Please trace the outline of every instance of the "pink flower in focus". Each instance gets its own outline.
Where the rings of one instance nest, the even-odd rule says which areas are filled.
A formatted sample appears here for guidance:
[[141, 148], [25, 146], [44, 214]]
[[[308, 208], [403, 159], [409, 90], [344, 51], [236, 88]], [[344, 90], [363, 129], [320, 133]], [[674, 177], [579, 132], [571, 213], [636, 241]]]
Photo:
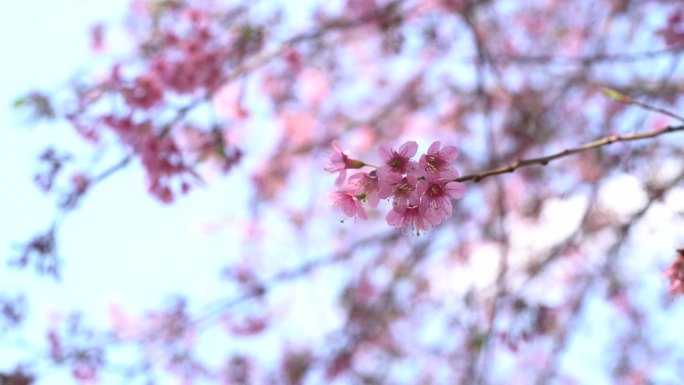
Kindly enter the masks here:
[[329, 163], [324, 169], [328, 172], [333, 173], [340, 172], [335, 182], [336, 186], [342, 186], [346, 180], [346, 170], [351, 168], [356, 169], [363, 167], [365, 163], [361, 161], [349, 158], [348, 156], [348, 152], [342, 150], [337, 140], [332, 142], [333, 151], [330, 156]]
[[[367, 202], [371, 207], [376, 207], [381, 199], [392, 198], [393, 207], [386, 217], [387, 223], [393, 227], [411, 228], [417, 235], [441, 223], [452, 215], [452, 200], [459, 199], [467, 193], [465, 184], [455, 181], [459, 174], [450, 163], [454, 161], [458, 154], [457, 149], [452, 146], [441, 147], [441, 143], [437, 141], [432, 144], [426, 154], [422, 156], [419, 163], [410, 159], [417, 153], [417, 142], [410, 141], [401, 145], [397, 151], [382, 145], [379, 150], [383, 163], [376, 171], [358, 173], [349, 178], [349, 184], [341, 191], [331, 194], [333, 204], [350, 217], [368, 218], [361, 202]], [[350, 159], [337, 142], [333, 142], [334, 152], [326, 169], [331, 172], [340, 172], [337, 183], [342, 185], [346, 180], [346, 169], [357, 168], [368, 165], [361, 161]]]
[[349, 179], [349, 183], [354, 186], [356, 194], [364, 196], [367, 203], [372, 207], [376, 207], [378, 204], [380, 199], [390, 197], [393, 186], [385, 184], [379, 182], [379, 179], [375, 173], [368, 173], [362, 172], [352, 175]]
[[[416, 175], [408, 174], [407, 175], [394, 184], [393, 185], [392, 193], [393, 197], [393, 206], [401, 206], [405, 207], [409, 205], [413, 205], [418, 203], [418, 200], [410, 199], [415, 195], [415, 191], [418, 185], [418, 179], [414, 176]], [[389, 176], [391, 179], [392, 175]]]
[[430, 216], [429, 212], [424, 212], [417, 206], [394, 206], [392, 210], [386, 215], [386, 220], [389, 225], [395, 227], [401, 227], [405, 230], [411, 227], [411, 230], [416, 232], [416, 235], [420, 235], [420, 230], [425, 231], [430, 229], [434, 220], [429, 217]]
[[417, 194], [423, 194], [419, 197], [420, 201], [420, 209], [433, 220], [432, 224], [437, 225], [452, 215], [452, 200], [458, 199], [464, 196], [466, 192], [466, 187], [464, 183], [454, 182], [448, 180], [434, 181], [420, 180], [418, 183], [419, 187], [415, 190], [416, 194], [413, 198], [414, 202], [418, 198]]
[[379, 149], [379, 154], [384, 164], [376, 171], [380, 180], [385, 180], [392, 174], [397, 174], [401, 176], [403, 174], [415, 174], [417, 171], [416, 162], [410, 159], [416, 154], [418, 146], [415, 141], [408, 141], [400, 146], [398, 150], [396, 151], [385, 145], [381, 145]]
[[429, 180], [454, 179], [458, 177], [458, 173], [451, 164], [457, 158], [458, 154], [456, 147], [452, 146], [445, 146], [440, 150], [441, 143], [437, 140], [429, 148], [426, 154], [421, 156], [418, 165], [419, 169], [425, 171], [425, 177]]
[[[394, 194], [395, 187], [404, 179], [401, 174], [394, 173], [390, 173], [383, 179], [378, 178], [378, 187], [379, 191], [378, 194], [380, 199], [384, 199], [388, 198]], [[377, 175], [377, 171], [374, 171], [375, 175]]]
[[344, 189], [344, 190], [331, 193], [329, 197], [332, 201], [333, 206], [339, 209], [348, 217], [358, 217], [365, 220], [367, 219], [367, 214], [358, 197], [355, 195], [353, 190], [349, 189]]
[[330, 156], [329, 163], [326, 167], [325, 170], [331, 173], [340, 172], [335, 182], [336, 186], [341, 186], [346, 180], [346, 163], [348, 156], [346, 152], [344, 152], [337, 141], [333, 141], [332, 145], [334, 152]]

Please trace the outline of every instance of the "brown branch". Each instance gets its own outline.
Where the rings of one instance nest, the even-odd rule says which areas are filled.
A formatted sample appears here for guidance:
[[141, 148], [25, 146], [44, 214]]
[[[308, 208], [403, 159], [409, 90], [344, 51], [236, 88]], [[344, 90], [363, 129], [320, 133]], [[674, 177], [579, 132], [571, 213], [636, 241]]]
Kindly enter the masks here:
[[669, 126], [659, 129], [645, 132], [621, 135], [611, 135], [585, 144], [577, 147], [568, 149], [549, 155], [535, 158], [525, 159], [520, 159], [506, 165], [500, 167], [477, 173], [464, 175], [454, 180], [461, 182], [473, 181], [477, 183], [488, 177], [513, 172], [520, 168], [536, 165], [544, 166], [555, 160], [579, 153], [609, 145], [618, 142], [623, 142], [640, 140], [652, 138], [669, 133], [680, 131], [684, 131], [684, 125], [678, 126]]

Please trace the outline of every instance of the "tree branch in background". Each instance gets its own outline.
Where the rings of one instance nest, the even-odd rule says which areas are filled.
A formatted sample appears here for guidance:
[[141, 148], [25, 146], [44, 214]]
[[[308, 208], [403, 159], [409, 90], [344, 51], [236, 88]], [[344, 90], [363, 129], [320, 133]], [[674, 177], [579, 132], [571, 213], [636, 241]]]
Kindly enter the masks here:
[[459, 182], [473, 181], [477, 183], [488, 177], [513, 172], [520, 168], [536, 165], [546, 166], [549, 163], [555, 160], [566, 157], [593, 149], [597, 149], [617, 142], [624, 142], [648, 139], [673, 132], [684, 131], [684, 125], [678, 126], [669, 126], [659, 129], [645, 132], [629, 134], [608, 136], [579, 146], [574, 148], [568, 149], [549, 155], [535, 158], [525, 159], [521, 159], [500, 167], [477, 173], [465, 175], [456, 179]]

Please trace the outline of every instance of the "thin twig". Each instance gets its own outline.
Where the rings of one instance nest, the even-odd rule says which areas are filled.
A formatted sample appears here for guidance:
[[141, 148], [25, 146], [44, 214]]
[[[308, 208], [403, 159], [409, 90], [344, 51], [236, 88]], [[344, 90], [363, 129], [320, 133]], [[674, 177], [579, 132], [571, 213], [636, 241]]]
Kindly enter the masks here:
[[661, 108], [652, 105], [648, 103], [639, 101], [621, 93], [618, 91], [610, 88], [604, 87], [602, 90], [605, 95], [616, 101], [621, 103], [635, 105], [643, 109], [661, 114], [675, 119], [681, 122], [684, 122], [684, 117], [681, 116], [671, 111]]
[[674, 47], [631, 53], [601, 53], [590, 55], [580, 55], [546, 54], [535, 55], [517, 54], [492, 53], [490, 60], [494, 62], [507, 64], [512, 63], [526, 65], [545, 65], [549, 64], [572, 65], [583, 65], [604, 62], [612, 63], [617, 62], [634, 62], [655, 59], [667, 55], [675, 54], [684, 50], [684, 45], [680, 45]]
[[461, 182], [473, 181], [477, 183], [488, 177], [513, 172], [520, 168], [536, 165], [544, 166], [555, 160], [579, 153], [609, 145], [613, 143], [632, 141], [647, 139], [674, 132], [684, 131], [684, 125], [678, 126], [669, 126], [656, 130], [638, 133], [619, 135], [611, 135], [585, 144], [577, 147], [568, 149], [549, 155], [535, 158], [525, 159], [521, 159], [500, 167], [477, 173], [464, 175], [454, 180]]

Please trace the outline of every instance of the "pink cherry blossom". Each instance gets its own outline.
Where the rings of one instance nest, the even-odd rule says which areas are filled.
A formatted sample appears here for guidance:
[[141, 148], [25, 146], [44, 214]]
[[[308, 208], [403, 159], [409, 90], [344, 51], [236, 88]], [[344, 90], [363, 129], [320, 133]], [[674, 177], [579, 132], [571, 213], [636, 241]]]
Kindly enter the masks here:
[[[377, 207], [380, 199], [392, 198], [392, 208], [385, 218], [391, 226], [415, 229], [417, 234], [441, 223], [452, 215], [452, 200], [459, 199], [467, 193], [465, 184], [452, 180], [459, 175], [451, 164], [459, 154], [454, 146], [441, 147], [441, 143], [437, 141], [430, 146], [426, 154], [421, 157], [420, 165], [411, 159], [417, 153], [417, 142], [410, 141], [401, 145], [396, 151], [387, 146], [381, 146], [379, 151], [383, 162], [381, 166], [374, 171], [357, 173], [348, 179], [348, 183], [343, 190], [330, 195], [334, 204], [348, 216], [366, 218], [366, 213], [361, 203], [367, 203], [372, 207]], [[367, 163], [349, 158], [346, 152], [343, 152], [338, 142], [333, 141], [333, 150], [327, 170], [340, 173], [337, 183], [341, 184], [347, 181], [346, 172], [347, 168], [359, 168], [365, 166], [376, 167]]]
[[401, 227], [405, 230], [410, 229], [416, 232], [416, 235], [420, 235], [420, 231], [428, 231], [432, 226], [434, 219], [430, 218], [430, 213], [419, 209], [419, 206], [394, 206], [392, 210], [390, 210], [386, 217], [386, 220], [389, 225], [395, 227]]
[[348, 217], [354, 218], [358, 217], [365, 220], [367, 219], [367, 214], [361, 202], [358, 197], [352, 189], [344, 189], [344, 190], [333, 192], [329, 195], [333, 205], [341, 211]]
[[458, 156], [458, 152], [455, 146], [446, 146], [440, 149], [441, 144], [439, 141], [435, 141], [429, 148], [426, 154], [421, 156], [418, 165], [419, 169], [425, 171], [425, 177], [429, 180], [450, 179], [454, 179], [458, 177], [458, 173], [451, 164]]
[[376, 207], [378, 204], [380, 199], [390, 197], [392, 190], [392, 186], [390, 185], [380, 183], [376, 173], [367, 173], [363, 172], [352, 175], [349, 179], [349, 183], [355, 187], [356, 194], [364, 196], [367, 203], [372, 207]]
[[346, 169], [357, 169], [363, 167], [365, 163], [348, 157], [348, 152], [343, 151], [338, 141], [334, 140], [332, 144], [333, 151], [330, 155], [329, 162], [325, 169], [327, 172], [334, 173], [338, 172], [339, 174], [335, 182], [335, 186], [342, 186], [346, 180]]
[[[464, 196], [466, 192], [466, 188], [465, 184], [448, 180], [434, 181], [421, 180], [417, 182], [419, 187], [414, 191], [422, 194], [420, 197], [420, 208], [424, 213], [429, 214], [428, 217], [433, 220], [432, 224], [436, 226], [452, 215], [452, 200], [458, 199]], [[413, 199], [414, 201], [418, 198], [414, 193]]]
[[344, 152], [337, 141], [332, 142], [333, 151], [330, 155], [329, 162], [325, 169], [327, 171], [331, 173], [340, 172], [335, 182], [336, 186], [341, 186], [346, 180], [346, 161], [348, 158], [347, 152]]
[[413, 174], [417, 172], [416, 162], [411, 159], [416, 153], [418, 146], [415, 141], [408, 141], [400, 146], [398, 150], [396, 151], [385, 145], [381, 145], [379, 148], [379, 153], [383, 163], [383, 165], [377, 169], [378, 177], [382, 180], [387, 179], [391, 173], [400, 175], [409, 173]]
[[402, 178], [396, 183], [393, 186], [392, 192], [394, 197], [393, 202], [393, 206], [407, 206], [413, 204], [418, 204], [418, 199], [417, 201], [410, 198], [415, 195], [414, 192], [418, 185], [418, 179], [413, 174], [409, 174]]
[[[383, 179], [378, 178], [378, 187], [379, 191], [378, 194], [380, 199], [386, 199], [392, 196], [394, 193], [395, 188], [399, 182], [403, 179], [402, 175], [395, 173], [390, 173]], [[377, 175], [377, 171], [373, 172]]]

